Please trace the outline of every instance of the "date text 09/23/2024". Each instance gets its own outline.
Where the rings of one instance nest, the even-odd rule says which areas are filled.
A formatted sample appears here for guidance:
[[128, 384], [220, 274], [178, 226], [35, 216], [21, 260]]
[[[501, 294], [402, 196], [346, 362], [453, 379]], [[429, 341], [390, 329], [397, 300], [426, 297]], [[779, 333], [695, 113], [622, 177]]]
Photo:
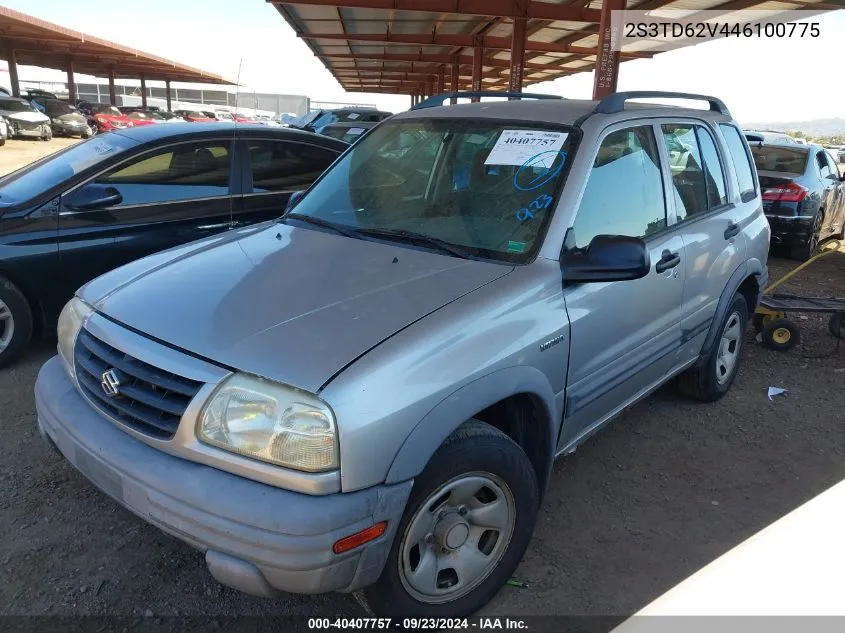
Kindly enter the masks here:
[[459, 618], [418, 618], [411, 617], [399, 619], [385, 618], [308, 618], [308, 630], [339, 630], [343, 631], [362, 630], [388, 630], [392, 629], [411, 630], [525, 630], [529, 627], [523, 619], [516, 618], [494, 617]]

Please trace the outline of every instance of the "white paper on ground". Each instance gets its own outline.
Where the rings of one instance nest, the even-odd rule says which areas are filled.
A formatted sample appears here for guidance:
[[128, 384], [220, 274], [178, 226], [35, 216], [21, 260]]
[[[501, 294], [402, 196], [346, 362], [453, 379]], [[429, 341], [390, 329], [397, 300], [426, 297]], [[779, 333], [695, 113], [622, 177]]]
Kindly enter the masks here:
[[783, 394], [787, 392], [785, 389], [777, 387], [770, 386], [768, 389], [768, 397], [770, 401], [775, 396]]
[[568, 136], [568, 133], [533, 130], [503, 130], [485, 162], [486, 165], [501, 165], [522, 166], [529, 160], [536, 156], [543, 155], [532, 166], [550, 168], [557, 156]]

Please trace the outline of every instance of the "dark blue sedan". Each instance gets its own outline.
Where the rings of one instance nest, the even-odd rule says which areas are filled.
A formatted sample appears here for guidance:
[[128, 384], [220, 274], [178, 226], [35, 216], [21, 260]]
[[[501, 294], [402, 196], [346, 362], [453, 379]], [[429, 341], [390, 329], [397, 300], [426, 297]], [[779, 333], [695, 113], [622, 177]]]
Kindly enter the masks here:
[[821, 241], [830, 237], [845, 238], [845, 183], [834, 160], [823, 147], [816, 145], [782, 145], [751, 142], [750, 146], [758, 172], [764, 208], [772, 230], [771, 246], [788, 248], [791, 256], [797, 259], [806, 260], [816, 252]]

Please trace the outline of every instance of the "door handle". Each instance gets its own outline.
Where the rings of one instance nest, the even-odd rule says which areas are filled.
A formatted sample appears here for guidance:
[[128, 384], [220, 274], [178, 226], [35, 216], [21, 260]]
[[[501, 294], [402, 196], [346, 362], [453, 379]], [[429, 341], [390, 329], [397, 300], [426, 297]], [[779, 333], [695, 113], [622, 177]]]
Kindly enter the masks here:
[[671, 252], [668, 250], [664, 250], [661, 259], [656, 263], [655, 269], [657, 273], [662, 273], [679, 265], [681, 260], [679, 254]]
[[731, 221], [726, 229], [724, 233], [724, 238], [727, 240], [732, 238], [739, 234], [740, 230], [739, 225]]

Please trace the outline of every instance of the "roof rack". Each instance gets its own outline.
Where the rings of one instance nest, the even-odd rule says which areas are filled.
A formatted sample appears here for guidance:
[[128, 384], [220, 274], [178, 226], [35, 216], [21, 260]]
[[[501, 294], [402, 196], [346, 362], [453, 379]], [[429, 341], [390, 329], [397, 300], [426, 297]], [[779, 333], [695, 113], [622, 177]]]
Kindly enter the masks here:
[[490, 97], [514, 99], [563, 99], [563, 97], [556, 95], [514, 92], [478, 91], [469, 91], [465, 92], [447, 92], [432, 96], [422, 101], [410, 109], [414, 110], [426, 108], [442, 106], [448, 99], [457, 98], [475, 98]]
[[731, 116], [727, 107], [720, 99], [710, 96], [696, 94], [676, 92], [654, 91], [628, 91], [626, 92], [618, 92], [611, 94], [600, 101], [594, 109], [594, 113], [605, 114], [610, 114], [623, 111], [625, 102], [632, 99], [645, 98], [661, 98], [684, 99], [705, 101], [709, 102], [710, 110], [727, 116]]

